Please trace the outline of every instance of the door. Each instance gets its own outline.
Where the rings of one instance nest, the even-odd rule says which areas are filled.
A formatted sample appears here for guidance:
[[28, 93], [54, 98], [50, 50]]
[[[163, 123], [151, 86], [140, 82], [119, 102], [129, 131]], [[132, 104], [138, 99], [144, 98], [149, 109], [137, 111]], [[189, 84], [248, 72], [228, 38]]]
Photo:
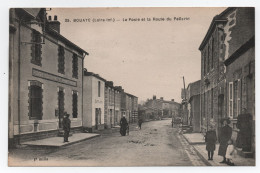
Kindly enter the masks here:
[[221, 126], [221, 119], [224, 118], [224, 95], [222, 94], [218, 96], [218, 122], [217, 129], [218, 127], [217, 134], [220, 130]]
[[95, 110], [95, 128], [97, 131], [98, 127], [98, 121], [99, 113], [99, 109], [97, 107]]
[[58, 94], [58, 103], [59, 117], [58, 116], [59, 120], [59, 128], [62, 128], [62, 122], [64, 114], [64, 92], [63, 91], [59, 91]]

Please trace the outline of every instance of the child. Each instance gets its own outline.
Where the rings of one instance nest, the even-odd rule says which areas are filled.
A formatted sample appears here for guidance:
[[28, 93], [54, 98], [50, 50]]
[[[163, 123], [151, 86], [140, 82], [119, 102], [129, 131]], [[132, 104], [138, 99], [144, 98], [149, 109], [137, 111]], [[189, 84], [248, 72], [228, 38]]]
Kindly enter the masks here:
[[210, 127], [210, 130], [207, 131], [205, 136], [206, 148], [207, 152], [208, 150], [208, 160], [213, 160], [214, 151], [215, 149], [215, 145], [217, 140], [216, 131], [215, 132], [214, 127], [212, 124]]
[[231, 138], [228, 142], [228, 145], [226, 153], [227, 164], [231, 166], [235, 166], [235, 165], [232, 160], [234, 155], [235, 149], [234, 144], [233, 146], [233, 141]]

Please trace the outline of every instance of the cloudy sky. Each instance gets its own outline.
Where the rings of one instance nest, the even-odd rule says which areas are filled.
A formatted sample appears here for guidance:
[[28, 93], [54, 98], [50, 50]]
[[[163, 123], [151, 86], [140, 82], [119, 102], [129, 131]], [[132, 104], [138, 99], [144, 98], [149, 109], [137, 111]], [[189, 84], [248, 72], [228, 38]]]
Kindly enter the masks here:
[[[139, 97], [139, 101], [144, 100], [153, 96], [162, 97], [167, 100], [174, 99], [181, 102], [181, 89], [183, 86], [182, 76], [184, 76], [186, 81], [186, 86], [190, 83], [200, 79], [200, 52], [198, 48], [206, 33], [213, 17], [222, 12], [226, 8], [79, 8], [77, 9], [67, 8], [61, 9], [53, 9], [47, 14], [52, 16], [57, 15], [58, 19], [61, 23], [61, 34], [88, 52], [90, 53], [85, 59], [85, 67], [89, 71], [99, 74], [107, 80], [113, 81], [115, 85], [124, 87], [125, 91]], [[173, 20], [156, 21], [152, 18], [169, 18]], [[174, 17], [178, 18], [181, 17], [189, 20], [174, 20]], [[131, 21], [138, 18], [146, 21]], [[93, 21], [101, 18], [100, 22]], [[64, 22], [66, 18], [71, 22]], [[79, 22], [81, 19], [85, 19], [85, 21]], [[152, 21], [147, 21], [148, 17]], [[111, 19], [116, 21], [106, 21]], [[76, 18], [77, 22], [73, 22]]]

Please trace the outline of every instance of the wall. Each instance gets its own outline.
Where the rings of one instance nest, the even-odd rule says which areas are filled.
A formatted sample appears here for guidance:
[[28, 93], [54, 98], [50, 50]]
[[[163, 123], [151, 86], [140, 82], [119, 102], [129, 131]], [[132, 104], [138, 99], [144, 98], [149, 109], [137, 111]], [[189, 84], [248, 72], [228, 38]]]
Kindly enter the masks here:
[[83, 94], [83, 127], [88, 128], [92, 128], [92, 76], [84, 76], [83, 80], [84, 82], [83, 89], [84, 87]]
[[[45, 44], [42, 44], [42, 62], [41, 60], [42, 66], [35, 65], [31, 63], [31, 44], [20, 44], [21, 49], [20, 54], [21, 52], [20, 78], [21, 76], [20, 95], [20, 117], [21, 123], [20, 132], [21, 134], [32, 133], [51, 130], [58, 130], [58, 118], [55, 114], [55, 110], [58, 106], [58, 87], [63, 87], [65, 90], [65, 111], [72, 116], [72, 91], [74, 90], [78, 92], [78, 117], [73, 119], [70, 115], [72, 122], [72, 127], [78, 127], [82, 126], [82, 85], [81, 81], [82, 77], [82, 58], [78, 58], [78, 79], [72, 78], [72, 58], [73, 52], [79, 54], [71, 48], [67, 47], [61, 42], [56, 40], [49, 36], [45, 40]], [[30, 81], [32, 81], [33, 79], [42, 83], [43, 95], [43, 115], [42, 120], [34, 121], [36, 120], [30, 120], [28, 115], [29, 111], [29, 90], [28, 86]], [[57, 80], [53, 81], [33, 76], [32, 74], [33, 69], [37, 69], [41, 71], [49, 73], [51, 76], [55, 75], [58, 79], [62, 78], [68, 80], [76, 82], [76, 86], [73, 86], [61, 83]], [[58, 44], [65, 46], [65, 74], [58, 73]], [[31, 33], [32, 33], [31, 29], [21, 25], [21, 42], [32, 42]], [[14, 133], [15, 135], [19, 134], [19, 130], [18, 113], [14, 115]], [[18, 37], [19, 30], [16, 30], [15, 42], [19, 44]], [[16, 47], [15, 51], [18, 51], [18, 44]], [[15, 59], [18, 61], [18, 55]], [[16, 84], [18, 87], [18, 80]]]
[[[99, 124], [99, 129], [103, 129], [104, 127], [104, 107], [105, 89], [105, 85], [104, 81], [99, 79], [95, 77], [92, 77], [92, 126], [95, 126], [95, 108], [100, 108], [101, 110], [101, 124]], [[100, 81], [101, 85], [100, 90], [100, 97], [98, 97], [98, 81]]]

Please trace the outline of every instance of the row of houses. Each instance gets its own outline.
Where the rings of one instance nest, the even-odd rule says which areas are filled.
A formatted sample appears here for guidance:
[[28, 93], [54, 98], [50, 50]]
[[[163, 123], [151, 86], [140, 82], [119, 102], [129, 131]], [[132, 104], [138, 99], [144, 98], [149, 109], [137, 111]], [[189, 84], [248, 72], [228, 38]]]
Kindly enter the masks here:
[[[255, 153], [255, 13], [254, 8], [244, 7], [246, 8], [228, 8], [220, 14], [214, 17], [204, 38], [199, 48], [201, 52], [201, 79], [190, 84], [185, 91], [188, 98], [183, 98], [182, 108], [187, 110], [185, 116], [187, 120], [186, 124], [192, 125], [195, 132], [202, 132], [208, 130], [210, 125], [215, 125], [218, 136], [222, 126], [221, 119], [226, 118], [230, 118], [233, 131], [232, 139], [236, 140], [237, 136], [239, 130], [237, 124], [243, 124], [242, 126], [250, 129], [245, 131], [250, 139], [250, 147], [248, 147], [247, 152]], [[240, 114], [243, 114], [243, 119], [237, 119]], [[242, 113], [243, 108], [246, 112]]]
[[55, 136], [62, 127], [62, 121], [64, 114], [70, 114], [72, 131], [82, 131], [86, 129], [90, 131], [113, 127], [118, 124], [122, 115], [126, 115], [129, 122], [136, 118], [138, 97], [127, 93], [120, 87], [113, 86], [113, 82], [108, 81], [96, 74], [87, 71], [84, 67], [84, 59], [89, 53], [76, 45], [60, 34], [60, 23], [55, 15], [53, 21], [50, 15], [47, 20], [47, 9], [43, 8], [35, 8], [31, 9], [23, 8], [17, 8], [15, 9], [10, 9], [10, 21], [9, 28], [10, 32], [9, 41], [9, 113], [8, 118], [9, 144], [19, 143], [28, 140], [33, 140], [46, 137]]
[[139, 107], [139, 110], [143, 113], [140, 113], [140, 115], [143, 114], [143, 119], [156, 119], [169, 118], [178, 117], [179, 115], [180, 104], [174, 101], [174, 99], [173, 99], [170, 101], [164, 100], [163, 97], [160, 97], [160, 99], [157, 99], [155, 95], [154, 95], [152, 99], [147, 99], [147, 100], [144, 104]]
[[84, 117], [86, 116], [87, 119], [83, 121], [83, 127], [88, 129], [87, 130], [91, 132], [98, 130], [110, 128], [119, 125], [121, 117], [125, 116], [128, 122], [131, 123], [137, 122], [138, 104], [138, 97], [131, 94], [125, 92], [121, 86], [114, 86], [112, 81], [108, 81], [99, 75], [92, 72], [88, 72], [87, 69], [84, 69], [84, 79], [83, 102], [83, 107]]

